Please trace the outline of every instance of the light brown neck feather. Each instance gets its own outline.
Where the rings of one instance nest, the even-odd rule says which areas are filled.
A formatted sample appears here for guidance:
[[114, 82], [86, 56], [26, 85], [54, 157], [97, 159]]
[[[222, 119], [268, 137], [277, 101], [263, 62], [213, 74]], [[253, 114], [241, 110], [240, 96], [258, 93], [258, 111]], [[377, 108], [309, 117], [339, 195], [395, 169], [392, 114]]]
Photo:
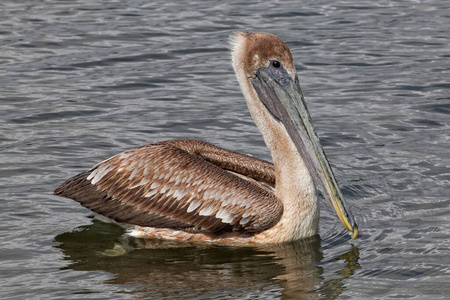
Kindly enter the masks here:
[[283, 231], [284, 237], [291, 235], [292, 239], [313, 235], [317, 231], [319, 213], [316, 193], [312, 179], [308, 169], [291, 139], [284, 125], [273, 118], [259, 98], [255, 90], [250, 82], [249, 75], [244, 66], [245, 64], [242, 58], [247, 56], [244, 52], [249, 48], [245, 45], [249, 42], [244, 36], [237, 36], [233, 46], [233, 65], [235, 72], [248, 106], [250, 113], [263, 136], [266, 144], [270, 150], [274, 163], [276, 175], [276, 182], [275, 195], [282, 201], [284, 208], [283, 216], [278, 225], [269, 231], [274, 231], [278, 230]]

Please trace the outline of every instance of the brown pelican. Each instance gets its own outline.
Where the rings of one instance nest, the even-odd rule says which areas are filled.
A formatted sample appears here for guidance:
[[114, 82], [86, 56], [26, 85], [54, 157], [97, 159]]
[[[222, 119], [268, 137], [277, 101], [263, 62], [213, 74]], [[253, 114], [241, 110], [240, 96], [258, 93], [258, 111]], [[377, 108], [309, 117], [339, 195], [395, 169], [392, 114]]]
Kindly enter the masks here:
[[235, 33], [231, 38], [233, 67], [251, 114], [272, 155], [274, 164], [195, 140], [172, 140], [147, 145], [118, 154], [87, 171], [69, 179], [55, 190], [55, 194], [74, 199], [93, 211], [123, 224], [132, 236], [140, 237], [223, 243], [276, 243], [294, 240], [313, 235], [317, 232], [319, 216], [316, 187], [331, 204], [346, 229], [352, 232], [353, 239], [358, 235], [358, 228], [340, 190], [315, 131], [302, 94], [291, 53], [286, 45], [276, 36], [266, 33]]

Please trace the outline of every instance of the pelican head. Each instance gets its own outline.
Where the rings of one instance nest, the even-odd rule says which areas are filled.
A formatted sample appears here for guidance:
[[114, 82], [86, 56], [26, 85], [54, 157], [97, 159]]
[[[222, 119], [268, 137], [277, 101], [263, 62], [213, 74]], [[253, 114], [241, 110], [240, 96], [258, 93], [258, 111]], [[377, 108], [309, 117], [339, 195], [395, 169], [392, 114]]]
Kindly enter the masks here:
[[[284, 159], [282, 154], [275, 157], [279, 153], [283, 152], [282, 148], [292, 146], [293, 152], [300, 157], [302, 162], [300, 166], [306, 168], [316, 187], [330, 203], [343, 225], [352, 233], [352, 239], [358, 235], [358, 228], [352, 214], [345, 201], [314, 128], [302, 94], [297, 74], [290, 51], [286, 45], [275, 35], [264, 33], [236, 33], [232, 38], [232, 54], [233, 66], [245, 97], [251, 114], [264, 137], [274, 159], [275, 168], [277, 169], [277, 164], [282, 165], [284, 160], [290, 162], [290, 158]], [[278, 174], [282, 174], [284, 170], [277, 170], [277, 183], [278, 187]]]

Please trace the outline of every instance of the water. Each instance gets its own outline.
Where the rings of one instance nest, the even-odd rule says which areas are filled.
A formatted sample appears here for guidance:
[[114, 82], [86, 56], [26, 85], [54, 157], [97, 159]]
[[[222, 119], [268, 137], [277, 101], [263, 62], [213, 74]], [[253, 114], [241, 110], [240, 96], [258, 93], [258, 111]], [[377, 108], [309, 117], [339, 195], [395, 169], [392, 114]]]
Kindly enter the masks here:
[[[447, 299], [450, 292], [450, 200], [448, 194], [450, 178], [449, 138], [450, 114], [450, 49], [448, 35], [450, 28], [450, 4], [443, 0], [417, 1], [286, 1], [270, 3], [266, 1], [122, 1], [6, 1], [0, 3], [0, 280], [2, 299], [96, 299], [127, 298], [174, 299]], [[204, 247], [186, 244], [154, 243], [144, 248], [119, 254], [116, 246], [133, 244], [138, 249], [143, 241], [123, 241], [121, 227], [92, 220], [92, 214], [74, 201], [51, 195], [51, 191], [64, 180], [121, 151], [152, 142], [175, 138], [194, 138], [269, 160], [270, 155], [249, 115], [231, 68], [227, 40], [232, 31], [266, 31], [279, 35], [292, 50], [307, 103], [328, 156], [360, 227], [360, 237], [351, 241], [328, 207], [323, 204], [319, 236], [289, 244], [254, 247]]]

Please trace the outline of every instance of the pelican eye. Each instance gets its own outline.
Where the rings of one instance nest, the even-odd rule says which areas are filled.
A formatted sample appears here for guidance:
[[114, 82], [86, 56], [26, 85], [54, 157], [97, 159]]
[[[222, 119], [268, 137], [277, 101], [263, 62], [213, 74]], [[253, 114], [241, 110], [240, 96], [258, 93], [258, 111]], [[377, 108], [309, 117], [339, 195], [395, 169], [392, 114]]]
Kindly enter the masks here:
[[289, 80], [293, 80], [285, 68], [283, 66], [279, 60], [270, 60], [270, 63], [267, 69], [268, 74], [279, 83], [282, 85], [286, 84]]

